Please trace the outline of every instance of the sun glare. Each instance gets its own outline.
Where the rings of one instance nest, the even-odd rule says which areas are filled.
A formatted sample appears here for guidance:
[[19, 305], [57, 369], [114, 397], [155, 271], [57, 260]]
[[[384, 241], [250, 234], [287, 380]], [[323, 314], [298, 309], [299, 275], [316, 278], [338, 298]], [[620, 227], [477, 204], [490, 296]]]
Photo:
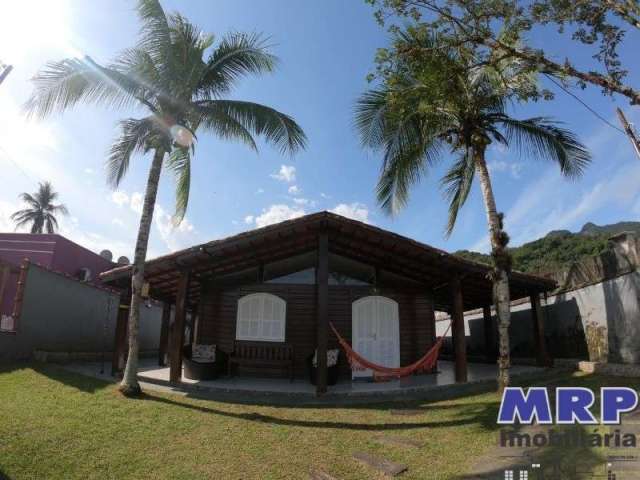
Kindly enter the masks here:
[[55, 50], [65, 56], [76, 56], [77, 52], [73, 46], [71, 27], [71, 7], [67, 0], [2, 0], [1, 5], [3, 23], [0, 29], [0, 59], [5, 63], [17, 65], [27, 61], [29, 57], [36, 56], [45, 50], [49, 52]]

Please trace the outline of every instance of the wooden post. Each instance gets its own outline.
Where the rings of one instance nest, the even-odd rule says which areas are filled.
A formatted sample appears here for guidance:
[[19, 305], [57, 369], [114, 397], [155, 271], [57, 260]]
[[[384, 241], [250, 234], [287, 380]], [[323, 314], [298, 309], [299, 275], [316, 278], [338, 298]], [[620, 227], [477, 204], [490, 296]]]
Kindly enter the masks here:
[[1, 307], [3, 302], [4, 294], [11, 270], [10, 265], [0, 265], [0, 305]]
[[327, 354], [328, 332], [328, 278], [329, 274], [328, 261], [328, 234], [324, 232], [319, 235], [318, 247], [317, 270], [317, 365], [316, 388], [316, 395], [323, 395], [327, 390]]
[[496, 363], [497, 358], [496, 351], [496, 347], [494, 334], [492, 317], [490, 304], [483, 307], [483, 326], [484, 332], [485, 354], [486, 361], [489, 363]]
[[182, 375], [182, 350], [184, 342], [184, 332], [187, 309], [187, 298], [189, 286], [189, 271], [186, 270], [181, 272], [177, 288], [174, 321], [170, 330], [170, 382], [175, 383], [179, 383]]
[[536, 362], [538, 366], [551, 366], [551, 359], [547, 353], [544, 330], [544, 320], [540, 300], [540, 295], [536, 292], [530, 296], [533, 331], [533, 337], [535, 342], [536, 356]]
[[192, 312], [192, 324], [191, 339], [190, 344], [199, 343], [199, 338], [200, 336], [199, 332], [200, 328], [200, 306], [198, 303]]
[[169, 328], [171, 313], [171, 304], [164, 301], [162, 308], [162, 316], [161, 325], [160, 340], [159, 349], [158, 366], [166, 366], [168, 348], [169, 336]]
[[467, 382], [467, 376], [466, 338], [464, 324], [464, 306], [460, 279], [456, 276], [451, 283], [452, 305], [451, 317], [452, 321], [452, 332], [455, 361], [455, 378], [456, 382]]
[[125, 366], [127, 353], [128, 322], [130, 297], [130, 291], [127, 291], [120, 296], [116, 321], [116, 328], [114, 340], [114, 344], [111, 376], [116, 376], [122, 372]]

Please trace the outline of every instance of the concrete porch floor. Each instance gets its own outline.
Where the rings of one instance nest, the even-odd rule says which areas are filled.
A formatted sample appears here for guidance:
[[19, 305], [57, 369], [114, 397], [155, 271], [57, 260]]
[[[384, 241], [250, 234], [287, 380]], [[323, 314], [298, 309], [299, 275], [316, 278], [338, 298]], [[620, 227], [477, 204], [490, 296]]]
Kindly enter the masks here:
[[[401, 379], [384, 382], [374, 382], [368, 379], [364, 379], [355, 381], [341, 380], [336, 385], [328, 387], [328, 394], [343, 395], [394, 394], [406, 392], [428, 390], [455, 384], [453, 362], [447, 361], [438, 361], [438, 374], [412, 376]], [[210, 381], [199, 381], [182, 378], [182, 382], [187, 386], [195, 387], [212, 391], [265, 393], [272, 394], [296, 394], [315, 395], [315, 387], [305, 378], [295, 379], [292, 383], [286, 378], [264, 378], [240, 375], [232, 377], [223, 377]], [[471, 383], [495, 380], [497, 373], [497, 366], [493, 365], [476, 363], [468, 365], [468, 381]], [[139, 376], [141, 380], [153, 383], [169, 384], [169, 369], [147, 364], [141, 365], [139, 371]], [[512, 375], [540, 372], [542, 369], [530, 366], [512, 366], [511, 371]]]
[[[158, 367], [156, 359], [140, 359], [138, 378], [144, 389], [156, 390], [179, 394], [196, 395], [200, 397], [237, 402], [279, 403], [293, 401], [313, 404], [330, 402], [343, 403], [376, 402], [390, 400], [400, 400], [413, 397], [439, 399], [457, 395], [490, 390], [497, 373], [497, 365], [474, 363], [468, 363], [468, 383], [455, 383], [453, 361], [438, 361], [438, 374], [412, 376], [403, 379], [384, 382], [376, 382], [361, 380], [352, 382], [343, 380], [328, 388], [327, 394], [321, 397], [316, 397], [315, 387], [305, 378], [299, 378], [291, 382], [286, 378], [263, 378], [247, 376], [224, 377], [211, 381], [196, 381], [183, 378], [180, 386], [169, 383], [169, 367]], [[64, 369], [110, 382], [117, 382], [110, 374], [110, 364], [103, 365], [98, 362], [78, 362], [64, 365]], [[546, 369], [531, 366], [517, 365], [510, 368], [512, 377], [539, 377]]]

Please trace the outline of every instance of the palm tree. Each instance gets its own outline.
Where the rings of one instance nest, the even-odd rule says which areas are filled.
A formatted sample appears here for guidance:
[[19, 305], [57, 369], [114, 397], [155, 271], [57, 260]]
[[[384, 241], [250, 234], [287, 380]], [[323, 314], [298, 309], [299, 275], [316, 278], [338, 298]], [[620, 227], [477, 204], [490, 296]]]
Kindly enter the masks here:
[[476, 174], [479, 181], [487, 217], [493, 261], [493, 295], [499, 321], [499, 366], [498, 381], [501, 391], [509, 384], [510, 353], [508, 331], [510, 321], [509, 288], [510, 257], [507, 250], [508, 236], [504, 230], [502, 214], [498, 212], [486, 160], [487, 148], [494, 142], [505, 147], [510, 147], [526, 155], [556, 162], [566, 177], [578, 177], [590, 161], [590, 154], [573, 134], [548, 118], [537, 117], [522, 120], [514, 118], [506, 112], [509, 99], [517, 96], [519, 88], [526, 88], [531, 79], [508, 78], [509, 69], [493, 72], [474, 65], [472, 54], [461, 49], [449, 48], [439, 43], [438, 39], [415, 31], [399, 34], [394, 47], [394, 54], [388, 56], [380, 69], [382, 81], [380, 86], [365, 92], [358, 100], [356, 106], [356, 127], [365, 146], [383, 152], [383, 161], [377, 188], [378, 201], [387, 213], [393, 214], [406, 205], [411, 188], [449, 151], [453, 157], [453, 163], [442, 179], [442, 186], [449, 205], [449, 216], [446, 231], [448, 236], [454, 227], [459, 210], [464, 205]]
[[16, 223], [16, 229], [31, 224], [30, 233], [35, 234], [42, 234], [46, 227], [46, 233], [50, 234], [57, 233], [58, 225], [56, 214], [68, 215], [68, 211], [66, 205], [53, 203], [58, 197], [58, 193], [54, 191], [51, 183], [47, 181], [39, 183], [38, 191], [31, 194], [24, 192], [18, 197], [29, 206], [22, 210], [17, 211], [11, 215], [11, 219]]
[[215, 46], [213, 37], [204, 33], [179, 13], [167, 14], [157, 0], [138, 0], [137, 11], [142, 24], [140, 37], [135, 46], [124, 51], [108, 66], [101, 66], [88, 57], [48, 63], [36, 76], [34, 93], [26, 105], [27, 113], [42, 117], [71, 108], [78, 104], [99, 104], [111, 108], [135, 108], [146, 111], [146, 117], [128, 118], [119, 123], [120, 133], [111, 146], [107, 160], [108, 182], [116, 188], [128, 170], [132, 155], [153, 152], [135, 250], [132, 275], [132, 293], [129, 318], [129, 356], [119, 391], [127, 395], [139, 394], [140, 389], [137, 381], [139, 309], [144, 278], [144, 264], [160, 175], [163, 164], [176, 175], [176, 222], [181, 221], [187, 208], [191, 173], [191, 158], [194, 152], [196, 133], [199, 129], [212, 133], [226, 140], [238, 140], [257, 150], [254, 135], [259, 135], [283, 152], [293, 153], [305, 147], [306, 135], [292, 118], [269, 107], [253, 102], [225, 99], [242, 76], [272, 71], [277, 61], [260, 35], [235, 33], [223, 37]]

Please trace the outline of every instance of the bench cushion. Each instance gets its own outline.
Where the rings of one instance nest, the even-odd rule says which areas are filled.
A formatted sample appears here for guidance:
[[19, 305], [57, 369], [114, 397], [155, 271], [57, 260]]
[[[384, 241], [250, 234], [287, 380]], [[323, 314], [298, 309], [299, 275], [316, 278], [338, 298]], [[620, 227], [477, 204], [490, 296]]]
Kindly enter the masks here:
[[192, 346], [192, 360], [198, 362], [215, 362], [216, 354], [216, 344], [209, 345], [205, 344], [195, 344], [195, 342]]
[[[339, 355], [339, 349], [328, 349], [327, 352], [327, 367], [331, 367], [336, 365], [338, 361]], [[313, 357], [312, 363], [314, 367], [317, 367], [317, 350], [316, 350]]]

